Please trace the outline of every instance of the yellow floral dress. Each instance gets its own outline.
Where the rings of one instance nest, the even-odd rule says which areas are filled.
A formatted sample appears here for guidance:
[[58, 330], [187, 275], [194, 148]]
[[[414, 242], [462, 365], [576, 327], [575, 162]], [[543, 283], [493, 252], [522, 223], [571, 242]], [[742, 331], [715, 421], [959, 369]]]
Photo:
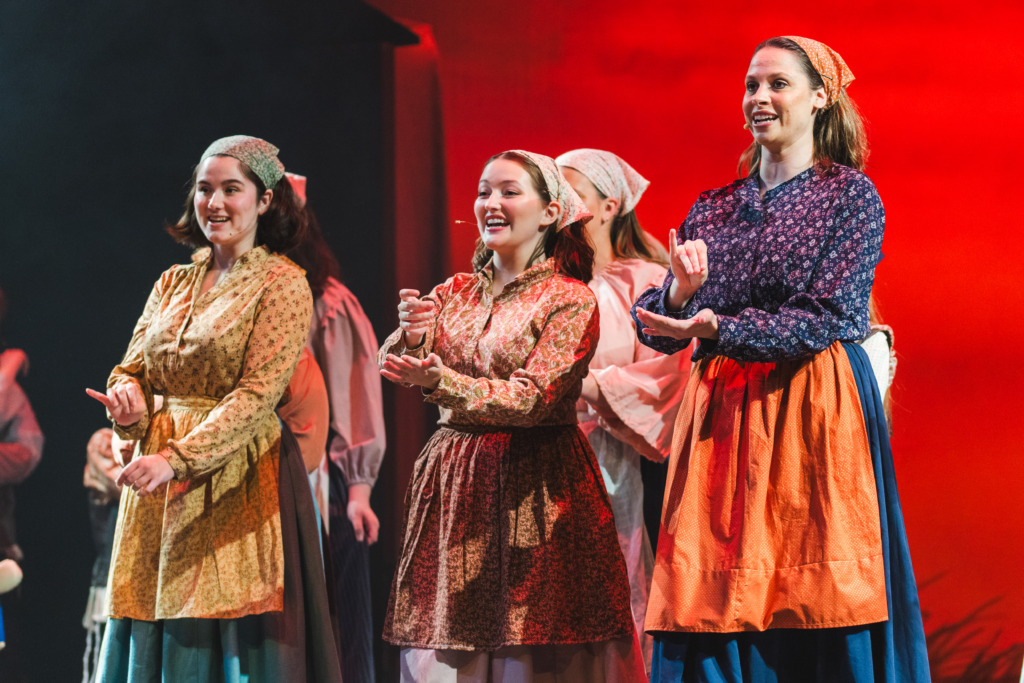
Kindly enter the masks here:
[[[212, 256], [209, 249], [197, 251], [191, 264], [173, 266], [155, 284], [122, 362], [113, 370], [107, 386], [136, 380], [147, 399], [148, 413], [136, 424], [117, 430], [122, 437], [140, 439], [136, 453], [155, 454], [169, 447], [174, 479], [143, 499], [128, 487], [122, 495], [112, 554], [107, 610], [112, 617], [152, 620], [192, 617], [231, 618], [283, 609], [284, 566], [278, 493], [279, 423], [274, 411], [306, 343], [313, 302], [303, 271], [284, 257], [257, 246], [244, 254], [221, 281], [205, 293], [199, 293]], [[153, 395], [164, 395], [163, 409], [153, 414]]]

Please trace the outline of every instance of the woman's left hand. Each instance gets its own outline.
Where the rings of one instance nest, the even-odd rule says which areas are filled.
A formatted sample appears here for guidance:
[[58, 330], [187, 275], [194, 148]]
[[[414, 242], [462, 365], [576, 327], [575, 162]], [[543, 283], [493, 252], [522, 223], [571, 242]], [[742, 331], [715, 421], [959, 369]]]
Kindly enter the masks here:
[[711, 310], [706, 308], [701, 310], [692, 318], [680, 320], [657, 314], [638, 307], [637, 314], [640, 320], [644, 324], [643, 333], [648, 335], [669, 337], [681, 340], [685, 339], [696, 338], [715, 340], [719, 338], [718, 318]]
[[123, 469], [116, 481], [117, 486], [128, 485], [137, 492], [139, 497], [144, 497], [151, 494], [158, 486], [173, 479], [174, 472], [167, 460], [159, 454], [141, 456], [134, 459]]
[[370, 484], [354, 484], [348, 488], [349, 496], [346, 512], [348, 518], [352, 525], [357, 542], [365, 542], [370, 546], [378, 540], [379, 526], [379, 520], [370, 505], [369, 501], [371, 489]]
[[416, 385], [431, 390], [435, 389], [442, 378], [444, 367], [440, 357], [432, 353], [422, 360], [410, 355], [398, 356], [394, 354], [388, 354], [380, 371], [381, 375], [392, 382]]

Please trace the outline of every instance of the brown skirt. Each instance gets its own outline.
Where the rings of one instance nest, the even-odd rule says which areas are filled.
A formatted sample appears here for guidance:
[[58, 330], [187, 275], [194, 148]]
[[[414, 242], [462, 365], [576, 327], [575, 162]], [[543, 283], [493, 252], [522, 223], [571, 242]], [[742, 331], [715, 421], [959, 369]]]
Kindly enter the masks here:
[[646, 626], [648, 631], [694, 631], [727, 632], [784, 628], [825, 628], [873, 623], [888, 619], [877, 493], [865, 425], [855, 378], [844, 348], [838, 343], [809, 359], [774, 363], [745, 363], [718, 356], [695, 363], [677, 420]]
[[583, 643], [630, 637], [633, 631], [626, 569], [617, 541], [611, 510], [594, 454], [577, 425], [487, 431], [442, 427], [433, 435], [416, 462], [407, 494], [403, 549], [394, 579], [384, 634], [386, 640], [405, 647], [437, 649], [488, 650], [514, 645]]

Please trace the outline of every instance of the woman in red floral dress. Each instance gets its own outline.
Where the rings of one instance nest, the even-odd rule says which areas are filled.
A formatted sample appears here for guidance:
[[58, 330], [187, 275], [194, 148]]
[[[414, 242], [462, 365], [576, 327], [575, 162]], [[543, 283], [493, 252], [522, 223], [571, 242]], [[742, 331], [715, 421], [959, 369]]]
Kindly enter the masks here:
[[577, 425], [575, 405], [600, 333], [597, 304], [588, 286], [594, 256], [582, 230], [589, 214], [550, 158], [517, 150], [495, 156], [484, 166], [474, 210], [481, 236], [474, 259], [474, 272], [455, 275], [423, 297], [415, 290], [401, 290], [400, 327], [384, 342], [379, 355], [382, 374], [391, 381], [422, 387], [426, 400], [440, 406], [440, 427], [418, 457], [407, 494], [403, 547], [394, 580], [384, 638], [402, 647], [402, 680], [542, 680], [646, 681], [631, 618], [628, 583], [609, 504], [593, 452]]

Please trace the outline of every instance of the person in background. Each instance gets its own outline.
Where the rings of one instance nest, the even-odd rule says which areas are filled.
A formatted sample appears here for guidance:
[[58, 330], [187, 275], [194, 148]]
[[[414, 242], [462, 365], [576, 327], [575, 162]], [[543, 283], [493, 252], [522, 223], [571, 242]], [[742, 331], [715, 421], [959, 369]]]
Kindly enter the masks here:
[[399, 291], [399, 328], [386, 339], [378, 355], [382, 375], [390, 381], [419, 388], [427, 401], [441, 407], [440, 426], [418, 457], [408, 489], [402, 549], [392, 588], [383, 638], [401, 647], [402, 681], [646, 681], [644, 666], [631, 615], [628, 580], [598, 462], [577, 423], [576, 404], [600, 335], [597, 300], [585, 283], [591, 280], [593, 256], [583, 225], [590, 215], [551, 158], [515, 149], [490, 158], [482, 170], [474, 209], [480, 235], [471, 272], [455, 275], [423, 297], [410, 288]]
[[386, 446], [380, 376], [376, 362], [377, 341], [372, 326], [357, 299], [341, 282], [340, 267], [324, 237], [315, 213], [306, 202], [306, 177], [287, 174], [304, 207], [309, 227], [305, 239], [289, 251], [287, 256], [304, 269], [315, 303], [307, 345], [324, 375], [330, 403], [329, 431], [326, 454], [311, 479], [327, 531], [339, 628], [343, 674], [346, 681], [375, 682], [373, 659], [374, 634], [371, 599], [369, 546], [377, 541], [380, 523], [370, 504], [370, 494], [379, 472]]
[[930, 679], [919, 604], [895, 480], [881, 393], [860, 340], [871, 334], [869, 302], [884, 231], [885, 213], [873, 182], [862, 172], [868, 149], [859, 113], [846, 91], [854, 76], [839, 54], [820, 42], [792, 35], [769, 39], [756, 47], [744, 80], [743, 115], [754, 140], [741, 159], [742, 179], [700, 195], [680, 229], [669, 234], [670, 272], [662, 286], [644, 292], [633, 307], [641, 342], [669, 353], [697, 339], [693, 368], [677, 421], [646, 628], [656, 636], [651, 681], [926, 681]]
[[329, 435], [329, 401], [321, 370], [309, 349], [304, 348], [287, 387], [277, 408], [278, 415], [294, 436], [300, 450], [304, 467], [308, 475], [315, 473], [322, 463], [325, 445]]
[[[3, 335], [7, 301], [5, 293], [0, 288], [0, 561], [22, 562], [24, 554], [17, 540], [15, 517], [15, 488], [34, 471], [41, 459], [44, 438], [27, 396], [17, 380], [28, 372], [28, 358], [24, 351], [6, 346]], [[6, 647], [0, 654], [0, 680], [18, 683], [23, 680], [19, 662], [20, 652], [21, 625], [24, 619], [19, 590], [15, 589], [0, 596], [0, 606], [6, 613]]]
[[[101, 681], [154, 680], [226, 681], [341, 680], [337, 649], [329, 619], [315, 513], [298, 444], [274, 412], [305, 347], [313, 302], [302, 270], [281, 254], [302, 238], [306, 222], [272, 144], [252, 136], [230, 136], [210, 144], [195, 169], [183, 216], [169, 231], [177, 240], [196, 249], [189, 264], [170, 267], [155, 284], [122, 361], [110, 375], [107, 392], [86, 391], [105, 406], [118, 436], [139, 441], [116, 482], [123, 487], [113, 546], [107, 600], [109, 617], [100, 658]], [[154, 395], [164, 396], [161, 410], [156, 410]]]
[[99, 652], [103, 632], [107, 619], [104, 609], [111, 552], [121, 491], [116, 482], [124, 462], [131, 460], [134, 442], [118, 439], [111, 428], [103, 428], [96, 431], [89, 439], [86, 449], [86, 463], [83, 474], [83, 484], [87, 491], [87, 502], [95, 553], [86, 608], [83, 617], [83, 626], [86, 630], [86, 650], [83, 659], [83, 682], [90, 683], [96, 680]]
[[582, 386], [583, 410], [577, 414], [582, 428], [595, 452], [611, 502], [620, 544], [629, 575], [633, 619], [644, 650], [645, 665], [650, 666], [652, 640], [643, 630], [654, 560], [644, 521], [644, 486], [641, 469], [643, 459], [663, 464], [670, 452], [672, 429], [691, 362], [684, 350], [666, 356], [639, 343], [630, 313], [632, 302], [643, 292], [664, 282], [668, 254], [641, 229], [634, 209], [650, 183], [618, 156], [599, 149], [576, 149], [556, 158], [561, 171], [593, 217], [585, 226], [595, 253], [594, 273], [589, 285], [597, 297], [600, 316], [600, 341]]

